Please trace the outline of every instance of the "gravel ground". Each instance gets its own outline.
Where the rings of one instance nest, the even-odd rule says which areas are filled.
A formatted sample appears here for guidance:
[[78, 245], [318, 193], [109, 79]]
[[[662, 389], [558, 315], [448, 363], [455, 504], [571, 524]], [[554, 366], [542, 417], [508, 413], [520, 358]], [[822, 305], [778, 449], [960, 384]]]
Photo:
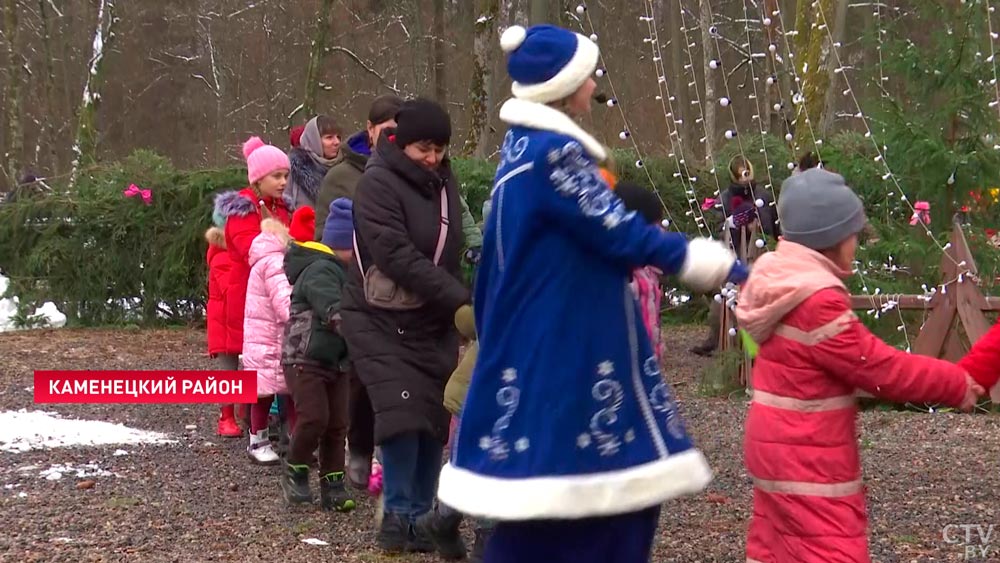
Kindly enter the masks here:
[[[255, 467], [245, 459], [243, 439], [223, 439], [214, 435], [216, 410], [210, 405], [172, 406], [145, 405], [45, 405], [42, 409], [72, 417], [110, 421], [171, 434], [177, 445], [65, 448], [0, 455], [0, 518], [6, 528], [0, 536], [0, 561], [276, 561], [282, 559], [346, 562], [436, 561], [432, 556], [384, 557], [372, 547], [374, 506], [367, 496], [353, 516], [328, 515], [312, 507], [289, 509], [279, 500], [275, 468]], [[967, 557], [964, 545], [946, 543], [943, 532], [951, 524], [951, 539], [965, 542], [964, 525], [972, 525], [972, 543], [980, 545], [975, 526], [989, 534], [1000, 510], [1000, 448], [998, 416], [871, 411], [861, 414], [861, 438], [871, 517], [872, 560], [885, 562], [1000, 561], [1000, 529], [993, 532], [987, 554]], [[665, 504], [654, 562], [744, 561], [743, 546], [752, 490], [742, 465], [741, 444], [745, 401], [699, 397], [696, 380], [706, 361], [684, 352], [698, 339], [699, 330], [668, 328], [669, 349], [677, 351], [675, 362], [667, 367], [691, 430], [717, 473], [708, 493]], [[30, 389], [33, 369], [207, 369], [212, 365], [203, 354], [204, 333], [191, 330], [58, 330], [0, 335], [0, 410], [33, 408]], [[42, 468], [65, 463], [93, 463], [118, 476], [48, 480], [37, 475]], [[306, 538], [324, 539], [328, 546], [304, 544]], [[95, 481], [91, 488], [79, 488], [84, 480]], [[121, 448], [129, 455], [113, 455]]]

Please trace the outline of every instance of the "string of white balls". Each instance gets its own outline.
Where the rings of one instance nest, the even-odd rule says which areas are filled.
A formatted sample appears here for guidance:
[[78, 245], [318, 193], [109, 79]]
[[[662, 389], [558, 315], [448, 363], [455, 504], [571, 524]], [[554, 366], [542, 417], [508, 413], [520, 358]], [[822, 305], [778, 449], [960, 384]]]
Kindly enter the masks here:
[[689, 183], [685, 190], [685, 197], [688, 203], [689, 210], [686, 215], [694, 217], [699, 233], [703, 235], [703, 229], [708, 228], [710, 237], [714, 238], [696, 198], [695, 184], [697, 177], [691, 175], [684, 155], [683, 142], [678, 129], [678, 125], [683, 123], [681, 119], [676, 116], [673, 105], [674, 97], [671, 93], [666, 77], [666, 71], [662, 61], [662, 52], [655, 20], [650, 0], [645, 3], [646, 16], [639, 18], [646, 23], [649, 35], [644, 41], [650, 43], [652, 59], [657, 79], [658, 99], [660, 103], [668, 133], [671, 148], [669, 156], [674, 158], [677, 168], [674, 177], [687, 176]]
[[[873, 136], [870, 125], [862, 110], [859, 102], [851, 85], [847, 74], [844, 70], [844, 65], [838, 49], [840, 45], [834, 39], [830, 30], [823, 10], [818, 10], [822, 23], [819, 27], [826, 31], [831, 46], [831, 50], [837, 65], [834, 69], [834, 74], [842, 77], [846, 86], [845, 93], [851, 97], [857, 110], [855, 117], [860, 119], [866, 130], [864, 136], [871, 140], [876, 151], [877, 155], [873, 160], [882, 164], [886, 171], [882, 176], [882, 181], [891, 180], [901, 195], [900, 199], [910, 208], [911, 213], [916, 213], [916, 209], [909, 200], [885, 159], [883, 150]], [[943, 245], [936, 239], [928, 226], [922, 221], [917, 221], [938, 248], [954, 263], [959, 263], [946, 251], [950, 244]]]
[[[643, 170], [654, 193], [657, 197], [668, 218], [663, 221], [663, 226], [669, 228], [675, 228], [675, 222], [666, 203], [657, 189], [651, 174], [644, 165], [643, 157], [628, 120], [618, 101], [618, 97], [614, 82], [608, 71], [603, 52], [600, 52], [599, 57], [601, 67], [594, 72], [598, 78], [606, 78], [612, 96], [606, 103], [609, 108], [617, 108], [623, 123], [623, 131], [619, 135], [620, 140], [630, 140], [638, 159], [635, 163], [636, 167]], [[576, 9], [576, 15], [581, 16], [586, 16], [590, 33], [589, 39], [596, 43], [598, 39], [594, 25], [584, 4], [579, 4]], [[579, 18], [576, 18], [582, 29], [583, 25]]]
[[[995, 9], [990, 5], [989, 0], [985, 0], [986, 12], [986, 17], [990, 39], [990, 56], [987, 62], [989, 62], [993, 72], [993, 78], [991, 82], [994, 88], [996, 99], [988, 104], [992, 108], [996, 108], [998, 112], [998, 117], [1000, 117], [1000, 82], [998, 82], [998, 77], [997, 66], [995, 60], [995, 48], [994, 41], [998, 38], [998, 34], [993, 31], [992, 20], [992, 15]], [[1000, 144], [995, 144], [994, 149], [1000, 149]]]

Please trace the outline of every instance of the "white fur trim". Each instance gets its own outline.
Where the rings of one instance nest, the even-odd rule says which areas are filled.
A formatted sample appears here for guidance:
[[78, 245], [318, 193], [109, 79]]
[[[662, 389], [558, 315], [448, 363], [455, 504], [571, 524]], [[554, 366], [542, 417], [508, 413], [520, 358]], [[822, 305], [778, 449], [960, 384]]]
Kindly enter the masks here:
[[500, 41], [502, 50], [506, 53], [509, 53], [519, 48], [526, 38], [527, 33], [524, 27], [518, 25], [514, 25], [505, 30], [501, 36]]
[[577, 47], [573, 56], [559, 72], [546, 82], [535, 84], [522, 84], [515, 81], [511, 86], [512, 94], [517, 98], [542, 103], [548, 103], [560, 100], [574, 93], [591, 75], [595, 70], [599, 61], [600, 53], [598, 46], [588, 38], [576, 33]]
[[442, 468], [438, 496], [442, 502], [463, 513], [478, 517], [501, 520], [576, 519], [629, 513], [660, 504], [669, 499], [702, 491], [712, 479], [711, 469], [700, 451], [692, 449], [650, 463], [622, 470], [584, 475], [505, 479], [481, 475], [447, 464]]
[[706, 238], [695, 238], [688, 243], [685, 261], [679, 273], [679, 279], [691, 289], [700, 292], [707, 292], [716, 287], [720, 287], [729, 274], [736, 259], [735, 254], [721, 242]]
[[569, 136], [578, 141], [590, 155], [598, 161], [606, 160], [607, 154], [603, 145], [583, 129], [566, 114], [544, 104], [514, 98], [505, 102], [499, 111], [499, 116], [502, 121], [511, 125], [517, 125], [545, 131], [549, 131]]

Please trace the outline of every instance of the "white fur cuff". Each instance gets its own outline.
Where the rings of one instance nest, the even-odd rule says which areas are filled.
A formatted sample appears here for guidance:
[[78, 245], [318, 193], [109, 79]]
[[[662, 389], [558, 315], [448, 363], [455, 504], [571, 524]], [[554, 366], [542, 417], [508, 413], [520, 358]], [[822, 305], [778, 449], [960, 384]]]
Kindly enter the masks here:
[[695, 238], [688, 243], [687, 252], [684, 263], [679, 273], [680, 280], [692, 290], [704, 293], [722, 285], [731, 271], [736, 259], [735, 254], [721, 242], [706, 238]]

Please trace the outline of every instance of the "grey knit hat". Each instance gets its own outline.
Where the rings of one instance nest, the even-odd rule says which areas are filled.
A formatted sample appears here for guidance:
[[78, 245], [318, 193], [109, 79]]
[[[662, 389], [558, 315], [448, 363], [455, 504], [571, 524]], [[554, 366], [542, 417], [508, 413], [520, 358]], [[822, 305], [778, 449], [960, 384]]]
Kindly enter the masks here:
[[815, 250], [825, 250], [833, 247], [849, 237], [862, 231], [867, 221], [861, 200], [846, 184], [842, 176], [819, 168], [812, 168], [790, 177], [783, 183], [778, 204], [778, 212], [780, 216], [783, 238]]

